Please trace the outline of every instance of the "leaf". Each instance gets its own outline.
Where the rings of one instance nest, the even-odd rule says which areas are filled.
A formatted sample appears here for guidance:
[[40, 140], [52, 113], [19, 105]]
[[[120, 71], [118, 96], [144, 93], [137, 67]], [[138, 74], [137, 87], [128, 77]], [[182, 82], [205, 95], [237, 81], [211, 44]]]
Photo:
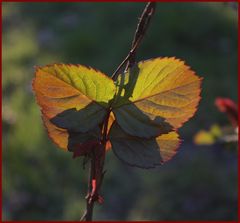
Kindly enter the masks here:
[[52, 140], [62, 148], [70, 151], [74, 153], [74, 157], [78, 156], [85, 155], [99, 145], [104, 146], [101, 142], [102, 134], [100, 127], [109, 111], [111, 111], [108, 119], [106, 150], [112, 148], [115, 154], [122, 160], [131, 165], [146, 168], [150, 168], [163, 163], [170, 159], [176, 152], [180, 141], [178, 135], [175, 131], [186, 121], [193, 115], [200, 100], [200, 90], [201, 79], [194, 74], [183, 62], [174, 58], [157, 58], [155, 59], [141, 62], [127, 72], [120, 75], [116, 83], [105, 75], [96, 70], [79, 65], [68, 65], [58, 64], [37, 68], [36, 72], [36, 76], [33, 82], [33, 88], [36, 94], [37, 101], [41, 108], [45, 125]]
[[53, 140], [53, 142], [57, 145], [62, 149], [67, 150], [68, 144], [68, 137], [69, 135], [67, 130], [59, 128], [51, 123], [45, 116], [42, 116], [43, 122], [48, 132], [49, 137]]
[[84, 143], [80, 144], [78, 144], [76, 145], [74, 150], [73, 153], [73, 158], [75, 158], [81, 156], [86, 155], [92, 151], [95, 147], [99, 145], [99, 141], [97, 141], [91, 140], [93, 141], [88, 141]]
[[77, 154], [81, 154], [85, 152], [84, 147], [84, 145], [89, 144], [87, 145], [92, 144], [89, 142], [95, 142], [100, 140], [100, 130], [99, 128], [95, 128], [94, 130], [84, 133], [78, 132], [72, 132], [65, 130], [67, 129], [62, 129], [56, 126], [50, 122], [47, 118], [43, 116], [43, 120], [44, 124], [47, 129], [49, 137], [53, 140], [53, 142], [63, 149], [72, 152], [77, 152]]
[[156, 138], [148, 139], [132, 136], [124, 132], [119, 125], [115, 122], [112, 127], [110, 131], [110, 139], [112, 146], [112, 148], [117, 157], [124, 162], [132, 166], [135, 166], [143, 168], [152, 168], [158, 165], [160, 165], [167, 161], [171, 159], [171, 157], [175, 154], [180, 142], [177, 132], [171, 132], [167, 134], [164, 134]]
[[67, 129], [67, 130], [72, 131], [87, 132], [103, 121], [108, 103], [113, 97], [115, 93], [115, 87], [112, 80], [102, 73], [91, 68], [89, 68], [79, 65], [73, 65], [56, 64], [37, 68], [35, 78], [33, 82], [33, 88], [36, 94], [37, 101], [41, 108], [44, 116], [45, 117], [58, 127]]
[[[117, 121], [124, 131], [132, 135], [149, 138], [172, 131], [171, 125], [174, 129], [178, 128], [191, 117], [192, 117], [196, 110], [200, 99], [200, 90], [201, 79], [197, 76], [180, 60], [173, 58], [156, 58], [156, 59], [139, 62], [136, 67], [126, 73], [119, 76], [117, 83], [117, 97], [114, 101], [113, 106], [113, 111]], [[162, 129], [160, 132], [158, 128]]]
[[120, 126], [128, 133], [135, 136], [148, 138], [155, 137], [159, 135], [168, 133], [172, 130], [172, 126], [169, 123], [165, 122], [165, 119], [159, 116], [155, 116], [150, 113], [143, 112], [133, 104], [128, 104], [122, 106], [115, 110], [113, 110], [116, 117], [116, 119]]
[[[92, 69], [81, 66], [54, 64], [55, 65], [46, 66], [41, 68], [37, 68], [36, 72], [36, 76], [33, 82], [33, 88], [36, 94], [37, 102], [41, 106], [43, 115], [43, 120], [51, 138], [59, 147], [67, 150], [74, 151], [77, 147], [80, 154], [79, 148], [83, 148], [82, 144], [98, 139], [100, 136], [100, 131], [97, 125], [102, 122], [105, 116], [107, 104], [113, 97], [115, 92], [115, 87], [113, 81], [105, 75]], [[91, 132], [94, 127], [95, 133]]]
[[101, 123], [106, 115], [106, 110], [104, 109], [100, 106], [94, 103], [90, 103], [84, 108], [78, 111], [75, 109], [69, 109], [62, 112], [58, 114], [50, 120], [52, 123], [61, 128], [68, 129], [69, 131], [78, 132], [78, 131], [82, 132], [86, 132], [94, 128], [97, 124]]

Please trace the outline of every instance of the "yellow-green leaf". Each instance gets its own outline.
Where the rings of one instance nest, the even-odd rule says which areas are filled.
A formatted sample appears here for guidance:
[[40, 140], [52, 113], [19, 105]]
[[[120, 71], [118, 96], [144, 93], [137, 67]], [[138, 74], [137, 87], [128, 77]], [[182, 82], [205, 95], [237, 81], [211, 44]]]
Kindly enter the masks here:
[[[178, 128], [191, 117], [192, 117], [195, 112], [200, 99], [200, 90], [201, 79], [183, 62], [174, 58], [156, 58], [155, 59], [139, 62], [136, 67], [124, 74], [120, 75], [117, 81], [117, 96], [114, 101], [113, 106], [113, 111], [117, 121], [122, 128], [128, 133], [133, 135], [146, 137], [159, 135], [159, 133], [152, 128], [145, 129], [145, 127], [139, 122], [138, 128], [142, 129], [142, 131], [133, 133], [132, 128], [133, 118], [139, 119], [139, 115], [135, 115], [132, 108], [140, 114], [147, 116], [149, 119], [149, 125], [145, 122], [144, 124], [150, 126], [154, 123], [159, 126], [159, 120], [169, 123], [174, 128]], [[172, 130], [169, 128], [161, 128], [162, 132], [166, 133]], [[126, 112], [123, 115], [122, 111], [123, 107]], [[127, 111], [131, 112], [131, 115], [126, 115]], [[129, 122], [129, 126], [125, 124]]]
[[73, 65], [56, 64], [43, 67], [39, 67], [36, 69], [35, 78], [33, 82], [33, 86], [38, 104], [40, 105], [46, 127], [50, 129], [49, 133], [55, 142], [63, 148], [67, 148], [66, 139], [59, 139], [67, 132], [68, 134], [77, 133], [84, 133], [89, 131], [102, 122], [105, 116], [109, 101], [114, 97], [116, 87], [111, 79], [99, 71], [79, 65]]

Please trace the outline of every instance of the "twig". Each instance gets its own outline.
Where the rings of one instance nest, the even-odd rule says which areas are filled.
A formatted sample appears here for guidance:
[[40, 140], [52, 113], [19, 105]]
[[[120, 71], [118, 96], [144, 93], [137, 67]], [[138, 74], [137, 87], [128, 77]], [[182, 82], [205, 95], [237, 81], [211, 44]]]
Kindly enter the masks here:
[[141, 16], [135, 32], [134, 39], [133, 39], [131, 48], [128, 54], [115, 71], [112, 76], [112, 80], [116, 80], [117, 76], [118, 76], [119, 72], [123, 67], [127, 62], [127, 64], [125, 70], [125, 71], [132, 67], [134, 64], [135, 63], [136, 51], [138, 48], [145, 34], [147, 29], [149, 26], [151, 18], [155, 11], [156, 5], [156, 3], [154, 2], [148, 2]]
[[[88, 187], [88, 193], [86, 197], [86, 210], [81, 218], [81, 221], [92, 221], [94, 202], [98, 200], [99, 202], [102, 198], [98, 194], [104, 177], [105, 171], [103, 171], [105, 156], [106, 143], [108, 139], [107, 135], [108, 123], [109, 117], [111, 110], [109, 109], [104, 121], [103, 125], [101, 126], [102, 132], [101, 146], [94, 149], [91, 155], [91, 162], [89, 178]], [[115, 81], [119, 72], [123, 67], [126, 63], [125, 71], [130, 68], [135, 64], [136, 51], [140, 44], [149, 25], [149, 23], [154, 12], [155, 11], [156, 3], [152, 2], [148, 2], [141, 16], [138, 24], [135, 33], [131, 48], [127, 56], [118, 67], [112, 76]], [[93, 184], [93, 180], [96, 184], [94, 188]]]
[[[88, 192], [86, 198], [86, 209], [83, 215], [80, 220], [81, 221], [92, 221], [93, 211], [95, 201], [98, 201], [100, 197], [99, 196], [99, 192], [103, 179], [105, 172], [106, 171], [103, 171], [105, 156], [106, 145], [107, 139], [107, 130], [110, 112], [110, 108], [104, 120], [104, 122], [102, 126], [102, 132], [103, 130], [101, 144], [92, 151], [91, 157], [91, 161], [89, 177], [88, 186]], [[95, 181], [95, 185], [93, 188], [93, 181]]]
[[93, 154], [92, 152], [91, 162], [89, 170], [89, 175], [88, 186], [88, 190], [86, 198], [85, 196], [86, 200], [86, 209], [83, 215], [80, 220], [81, 221], [88, 221], [92, 219], [92, 215], [94, 204], [93, 202], [90, 203], [89, 201], [91, 192], [92, 190], [92, 180], [94, 176], [95, 166], [94, 152]]

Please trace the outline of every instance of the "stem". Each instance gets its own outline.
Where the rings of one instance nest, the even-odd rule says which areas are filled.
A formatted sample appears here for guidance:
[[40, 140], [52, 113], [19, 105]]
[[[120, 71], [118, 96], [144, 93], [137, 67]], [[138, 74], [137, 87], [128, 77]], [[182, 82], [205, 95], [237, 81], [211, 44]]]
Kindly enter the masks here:
[[[107, 130], [109, 117], [111, 110], [109, 109], [105, 118], [104, 122], [102, 126], [102, 138], [101, 143], [100, 145], [95, 147], [92, 152], [91, 155], [91, 161], [89, 177], [88, 186], [88, 192], [86, 198], [86, 210], [80, 220], [83, 221], [92, 221], [93, 211], [95, 201], [99, 201], [99, 192], [103, 179], [105, 172], [103, 172], [104, 163], [105, 159], [105, 154], [107, 138]], [[93, 186], [93, 182], [95, 182], [95, 186]]]
[[117, 76], [118, 76], [119, 72], [123, 67], [127, 62], [127, 64], [125, 70], [125, 71], [132, 67], [134, 64], [135, 63], [136, 51], [138, 48], [145, 34], [148, 27], [149, 27], [150, 21], [155, 11], [156, 7], [156, 3], [154, 2], [148, 2], [144, 9], [137, 26], [131, 48], [128, 54], [115, 71], [112, 76], [112, 80], [116, 80]]
[[86, 198], [86, 210], [84, 214], [83, 215], [80, 220], [82, 221], [86, 220], [84, 221], [92, 221], [92, 217], [94, 204], [93, 199], [92, 199], [90, 203], [89, 200], [92, 189], [92, 181], [94, 173], [95, 167], [95, 159], [92, 158], [91, 161], [90, 169], [89, 174], [88, 191]]
[[[108, 126], [108, 121], [111, 110], [109, 107], [107, 114], [101, 127], [102, 131], [102, 138], [100, 144], [95, 147], [90, 155], [91, 161], [89, 177], [88, 188], [88, 193], [86, 197], [86, 210], [81, 218], [81, 221], [92, 221], [93, 211], [95, 201], [101, 202], [101, 197], [99, 196], [99, 192], [103, 179], [105, 173], [103, 170], [104, 166], [106, 145], [108, 138], [107, 134]], [[113, 80], [116, 80], [117, 76], [118, 76], [119, 72], [123, 67], [126, 63], [125, 71], [132, 67], [135, 62], [136, 52], [144, 36], [156, 7], [156, 2], [148, 2], [140, 18], [139, 22], [137, 26], [130, 51], [126, 57], [121, 63], [113, 74], [112, 77]]]

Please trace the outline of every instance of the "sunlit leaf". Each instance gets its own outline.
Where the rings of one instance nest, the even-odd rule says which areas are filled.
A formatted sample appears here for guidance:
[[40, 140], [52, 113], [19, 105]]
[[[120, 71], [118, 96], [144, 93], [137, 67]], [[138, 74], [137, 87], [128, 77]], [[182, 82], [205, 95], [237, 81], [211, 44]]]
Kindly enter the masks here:
[[82, 66], [68, 65], [58, 64], [51, 65], [36, 69], [36, 75], [33, 84], [33, 88], [35, 91], [37, 100], [42, 109], [43, 114], [55, 124], [59, 127], [65, 128], [67, 129], [74, 124], [74, 130], [78, 129], [80, 131], [85, 132], [94, 127], [99, 123], [103, 121], [103, 118], [106, 113], [105, 107], [107, 107], [109, 101], [113, 98], [115, 91], [115, 87], [113, 81], [105, 75], [100, 72], [93, 69]]
[[163, 163], [170, 159], [175, 153], [180, 141], [178, 135], [175, 131], [186, 121], [193, 115], [200, 100], [200, 87], [201, 79], [194, 74], [183, 62], [174, 58], [159, 58], [141, 62], [124, 74], [121, 74], [116, 82], [100, 72], [80, 65], [53, 65], [37, 68], [36, 72], [36, 76], [33, 83], [33, 88], [36, 94], [37, 101], [41, 108], [45, 125], [52, 140], [62, 148], [70, 151], [74, 153], [74, 157], [88, 154], [92, 149], [98, 145], [103, 146], [102, 141], [102, 135], [104, 131], [102, 124], [105, 123], [107, 115], [110, 112], [106, 134], [107, 134], [106, 149], [112, 148], [116, 155], [128, 164], [145, 168], [150, 168]]
[[[93, 69], [78, 65], [79, 66], [71, 65], [55, 64], [50, 66], [40, 67], [37, 68], [35, 78], [33, 82], [33, 88], [35, 92], [37, 101], [41, 108], [43, 116], [43, 120], [52, 140], [62, 148], [65, 149], [72, 147], [72, 143], [81, 143], [83, 134], [87, 135], [89, 131], [96, 128], [103, 120], [106, 114], [106, 109], [108, 106], [108, 102], [113, 98], [115, 91], [115, 86], [112, 80], [100, 72]], [[73, 136], [76, 136], [81, 139], [75, 140]]]
[[172, 130], [171, 126], [174, 128], [178, 128], [191, 117], [192, 117], [195, 112], [200, 99], [200, 89], [201, 79], [197, 76], [183, 62], [174, 58], [158, 58], [140, 62], [135, 68], [128, 72], [119, 76], [117, 83], [117, 97], [114, 102], [113, 109], [116, 119], [120, 126], [128, 133], [136, 136], [145, 137], [157, 136], [161, 134], [170, 132]]
[[175, 154], [178, 147], [180, 141], [176, 132], [171, 132], [167, 134], [164, 134], [156, 138], [148, 139], [143, 138], [129, 135], [123, 131], [119, 125], [115, 122], [112, 127], [110, 131], [110, 139], [112, 146], [112, 148], [117, 157], [124, 162], [130, 165], [139, 167], [144, 168], [152, 168], [158, 165], [162, 164], [167, 161]]
[[68, 144], [68, 137], [69, 135], [66, 129], [63, 129], [59, 128], [51, 123], [45, 116], [42, 116], [44, 124], [47, 129], [49, 137], [53, 140], [53, 142], [57, 145], [62, 149], [67, 150]]

